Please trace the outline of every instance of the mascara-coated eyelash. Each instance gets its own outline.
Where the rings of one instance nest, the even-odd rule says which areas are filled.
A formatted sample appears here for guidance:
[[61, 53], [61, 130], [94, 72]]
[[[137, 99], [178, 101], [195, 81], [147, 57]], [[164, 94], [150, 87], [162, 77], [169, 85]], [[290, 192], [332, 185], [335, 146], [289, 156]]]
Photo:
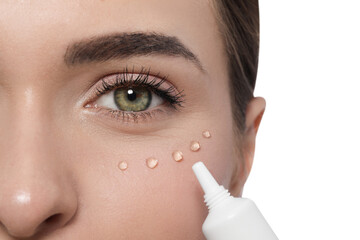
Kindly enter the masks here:
[[[167, 76], [161, 76], [160, 73], [154, 74], [150, 74], [150, 67], [147, 71], [144, 67], [139, 72], [135, 72], [133, 68], [130, 72], [126, 67], [123, 72], [114, 74], [110, 76], [113, 80], [108, 81], [106, 80], [108, 77], [101, 79], [101, 85], [96, 88], [96, 96], [99, 97], [108, 92], [117, 88], [144, 87], [164, 100], [166, 105], [170, 107], [175, 110], [178, 110], [179, 107], [183, 107], [184, 99], [185, 95], [183, 94], [183, 90], [178, 92], [174, 86], [167, 83]], [[155, 113], [162, 112], [166, 112], [165, 110], [157, 109], [153, 110], [149, 109], [145, 109], [144, 111], [137, 111], [139, 112], [118, 110], [105, 108], [105, 110], [113, 117], [117, 118], [121, 117], [123, 119], [132, 120], [136, 123], [140, 117], [145, 118], [149, 117], [153, 117]], [[163, 87], [162, 85], [167, 85], [167, 87]]]

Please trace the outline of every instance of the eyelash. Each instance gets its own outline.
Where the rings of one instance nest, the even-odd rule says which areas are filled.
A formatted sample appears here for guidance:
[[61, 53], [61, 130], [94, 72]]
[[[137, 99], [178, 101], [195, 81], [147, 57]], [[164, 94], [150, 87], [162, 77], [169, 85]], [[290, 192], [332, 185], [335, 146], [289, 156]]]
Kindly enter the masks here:
[[[161, 89], [160, 87], [163, 83], [167, 81], [168, 76], [163, 76], [159, 73], [152, 75], [150, 73], [150, 68], [147, 69], [143, 67], [139, 72], [135, 72], [133, 68], [130, 72], [127, 67], [122, 73], [117, 73], [115, 81], [107, 82], [102, 78], [102, 84], [96, 88], [96, 96], [98, 97], [120, 87], [145, 87], [149, 89], [152, 93], [157, 95], [163, 99], [171, 108], [175, 110], [179, 110], [179, 107], [183, 107], [184, 100], [185, 94], [183, 94], [183, 90], [178, 93], [173, 85], [165, 89]], [[111, 117], [118, 119], [121, 117], [123, 121], [128, 120], [126, 121], [132, 120], [137, 123], [139, 116], [146, 120], [148, 118], [152, 118], [156, 112], [165, 112], [159, 109], [151, 111], [150, 112], [146, 110], [145, 111], [133, 112], [118, 110], [108, 109], [104, 109], [109, 113]], [[134, 79], [133, 79], [135, 74], [138, 76]], [[150, 77], [154, 77], [151, 80]]]

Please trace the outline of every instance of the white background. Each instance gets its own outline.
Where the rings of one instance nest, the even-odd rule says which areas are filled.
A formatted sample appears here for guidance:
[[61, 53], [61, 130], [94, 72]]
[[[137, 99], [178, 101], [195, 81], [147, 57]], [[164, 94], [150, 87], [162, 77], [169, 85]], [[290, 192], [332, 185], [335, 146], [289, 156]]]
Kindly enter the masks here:
[[242, 196], [253, 199], [275, 232], [281, 240], [354, 240], [360, 240], [360, 108], [360, 0], [260, 0], [260, 25], [261, 23], [259, 69], [255, 95], [264, 97], [268, 104], [258, 134], [254, 164]]

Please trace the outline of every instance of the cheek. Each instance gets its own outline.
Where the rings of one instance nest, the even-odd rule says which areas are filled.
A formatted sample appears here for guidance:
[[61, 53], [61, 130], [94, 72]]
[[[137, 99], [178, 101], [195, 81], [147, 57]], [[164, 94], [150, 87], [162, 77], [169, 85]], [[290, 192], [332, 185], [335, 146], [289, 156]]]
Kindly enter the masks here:
[[[201, 226], [206, 217], [208, 212], [203, 200], [203, 192], [192, 170], [192, 165], [198, 161], [203, 161], [219, 183], [228, 187], [233, 159], [231, 129], [225, 124], [206, 124], [213, 127], [203, 128], [203, 123], [193, 124], [190, 128], [180, 130], [176, 128], [167, 130], [157, 135], [138, 137], [121, 137], [106, 141], [100, 141], [93, 135], [91, 139], [78, 139], [70, 142], [79, 144], [72, 147], [73, 151], [72, 156], [80, 156], [70, 163], [75, 170], [74, 174], [77, 183], [81, 205], [84, 214], [78, 216], [84, 221], [88, 222], [87, 226], [106, 232], [121, 232], [122, 236], [127, 235], [135, 237], [133, 231], [141, 224], [141, 234], [156, 232], [160, 235], [174, 236], [173, 240], [177, 239], [181, 230], [181, 235], [189, 239], [194, 236], [194, 232], [201, 232]], [[158, 164], [153, 170], [146, 165], [146, 159], [150, 157], [158, 158]], [[183, 159], [177, 163], [172, 156], [173, 151], [182, 151]], [[195, 152], [190, 149], [191, 141], [199, 141], [200, 149]], [[124, 172], [118, 168], [118, 163], [125, 160], [129, 166]], [[208, 129], [211, 134], [210, 138], [203, 137], [202, 132]], [[84, 142], [88, 143], [85, 147], [80, 144]], [[99, 219], [103, 220], [99, 226]]]

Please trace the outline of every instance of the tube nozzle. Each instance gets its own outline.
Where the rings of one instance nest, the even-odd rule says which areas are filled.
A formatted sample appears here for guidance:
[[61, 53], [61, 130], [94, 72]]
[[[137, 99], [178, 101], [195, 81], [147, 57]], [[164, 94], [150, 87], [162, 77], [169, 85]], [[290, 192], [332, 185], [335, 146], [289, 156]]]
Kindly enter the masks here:
[[219, 185], [216, 181], [212, 175], [203, 163], [202, 161], [195, 163], [192, 167], [193, 170], [205, 194], [206, 195], [210, 195], [214, 192], [215, 192], [219, 189]]

